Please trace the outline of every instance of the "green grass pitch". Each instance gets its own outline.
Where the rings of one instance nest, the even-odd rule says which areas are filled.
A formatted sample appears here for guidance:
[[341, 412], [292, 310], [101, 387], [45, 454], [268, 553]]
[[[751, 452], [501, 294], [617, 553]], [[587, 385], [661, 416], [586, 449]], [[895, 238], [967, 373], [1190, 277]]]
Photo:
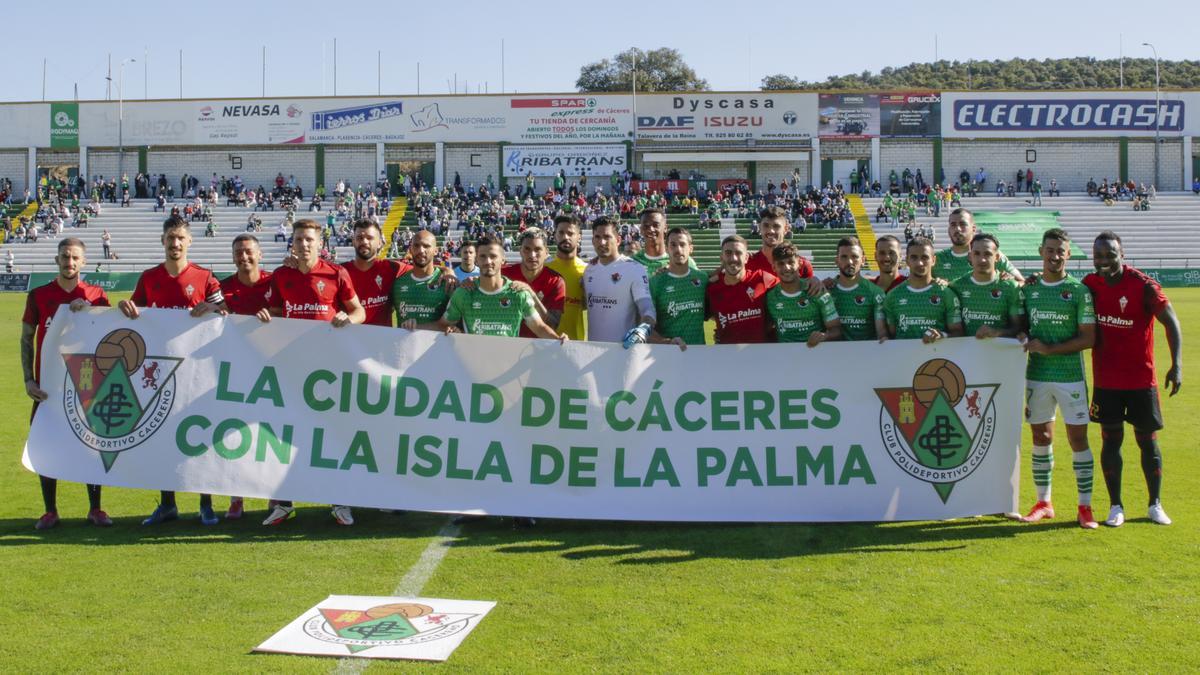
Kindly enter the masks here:
[[[429, 597], [498, 600], [498, 606], [447, 664], [469, 671], [765, 671], [1096, 670], [1178, 672], [1200, 668], [1194, 640], [1200, 620], [1200, 464], [1195, 443], [1200, 426], [1194, 370], [1200, 346], [1188, 331], [1200, 318], [1200, 289], [1170, 291], [1185, 330], [1185, 387], [1180, 396], [1163, 400], [1167, 429], [1159, 435], [1165, 458], [1164, 504], [1176, 525], [1157, 527], [1145, 520], [1145, 490], [1131, 433], [1127, 435], [1125, 485], [1129, 522], [1119, 530], [1080, 531], [1073, 522], [1074, 484], [1061, 423], [1054, 479], [1060, 516], [1049, 524], [1025, 525], [991, 517], [943, 522], [833, 525], [668, 525], [648, 523], [545, 521], [534, 530], [516, 530], [499, 518], [465, 527], [422, 592]], [[17, 357], [23, 294], [0, 294], [0, 343], [11, 347], [0, 369], [1, 438], [8, 460], [0, 466], [0, 569], [4, 571], [0, 615], [0, 662], [8, 672], [102, 671], [169, 672], [331, 672], [338, 664], [331, 659], [250, 654], [251, 648], [328, 594], [388, 595], [448, 518], [431, 514], [392, 515], [359, 508], [354, 528], [338, 528], [323, 507], [307, 506], [284, 528], [261, 528], [265, 502], [251, 499], [246, 519], [205, 529], [194, 520], [196, 497], [179, 495], [185, 520], [148, 530], [137, 523], [155, 507], [156, 492], [106, 489], [105, 506], [118, 525], [103, 531], [82, 524], [87, 502], [82, 485], [62, 484], [58, 493], [62, 525], [44, 534], [32, 528], [42, 509], [36, 478], [19, 465], [29, 414]], [[1102, 518], [1109, 506], [1097, 464], [1095, 509]], [[1022, 466], [1022, 508], [1033, 502], [1027, 455]], [[1161, 330], [1157, 337], [1160, 378], [1169, 363]], [[371, 663], [370, 669], [429, 667], [410, 663]]]

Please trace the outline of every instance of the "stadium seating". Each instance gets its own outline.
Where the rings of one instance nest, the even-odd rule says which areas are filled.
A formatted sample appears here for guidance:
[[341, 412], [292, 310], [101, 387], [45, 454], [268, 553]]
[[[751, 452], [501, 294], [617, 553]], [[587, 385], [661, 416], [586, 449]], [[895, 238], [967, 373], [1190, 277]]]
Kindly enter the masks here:
[[[1096, 198], [1080, 193], [1071, 193], [1056, 197], [1043, 197], [1041, 207], [1032, 207], [1027, 193], [1013, 198], [992, 196], [964, 197], [962, 205], [973, 211], [1019, 212], [1036, 208], [1041, 210], [1058, 212], [1057, 223], [1067, 231], [1090, 260], [1091, 241], [1102, 230], [1113, 230], [1122, 237], [1127, 260], [1133, 265], [1146, 268], [1195, 266], [1200, 260], [1200, 200], [1190, 193], [1159, 194], [1154, 200], [1149, 211], [1133, 212], [1131, 202], [1123, 201], [1107, 206]], [[946, 232], [948, 212], [944, 208], [938, 217], [926, 216], [923, 208], [918, 210], [917, 223], [933, 226], [938, 249], [949, 245]], [[903, 225], [895, 229], [887, 222], [875, 222], [874, 215], [883, 200], [876, 198], [864, 198], [864, 205], [876, 235], [895, 234], [902, 237]], [[1089, 260], [1072, 260], [1073, 266], [1090, 267]], [[1041, 267], [1036, 263], [1023, 263], [1021, 267], [1032, 268]], [[999, 236], [1003, 250], [1005, 237], [1002, 232]]]

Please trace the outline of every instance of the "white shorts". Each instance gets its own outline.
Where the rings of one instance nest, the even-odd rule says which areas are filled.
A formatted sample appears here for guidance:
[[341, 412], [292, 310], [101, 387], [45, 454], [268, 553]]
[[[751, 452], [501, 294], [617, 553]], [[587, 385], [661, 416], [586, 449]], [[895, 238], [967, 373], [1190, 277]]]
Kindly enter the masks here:
[[1086, 382], [1082, 381], [1066, 383], [1028, 381], [1025, 413], [1027, 422], [1031, 424], [1041, 424], [1055, 421], [1056, 407], [1062, 410], [1065, 423], [1071, 425], [1087, 425], [1089, 418], [1089, 406]]

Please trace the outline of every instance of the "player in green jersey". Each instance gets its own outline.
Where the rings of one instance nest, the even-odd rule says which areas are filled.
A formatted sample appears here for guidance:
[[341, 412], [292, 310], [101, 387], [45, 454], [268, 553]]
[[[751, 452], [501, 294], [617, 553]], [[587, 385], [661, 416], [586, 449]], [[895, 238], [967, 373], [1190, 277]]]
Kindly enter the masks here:
[[439, 283], [445, 269], [434, 265], [434, 254], [436, 250], [436, 240], [433, 234], [425, 229], [417, 232], [410, 243], [409, 252], [412, 260], [413, 268], [396, 279], [390, 291], [397, 318], [396, 325], [412, 330], [418, 325], [435, 322], [444, 312], [451, 294], [445, 284]]
[[704, 329], [706, 294], [708, 276], [695, 268], [691, 257], [693, 250], [692, 236], [688, 228], [676, 227], [669, 231], [666, 239], [669, 264], [662, 272], [651, 276], [648, 283], [659, 321], [647, 340], [652, 343], [668, 343], [675, 344], [685, 351], [688, 344], [705, 345]]
[[952, 289], [934, 282], [932, 271], [934, 259], [933, 244], [926, 237], [916, 237], [907, 245], [906, 258], [910, 273], [906, 281], [889, 292], [884, 303], [884, 312], [890, 338], [899, 339], [919, 339], [928, 344], [949, 336], [963, 336], [959, 299]]
[[886, 340], [888, 335], [883, 313], [883, 305], [886, 295], [883, 289], [860, 275], [865, 256], [858, 237], [848, 236], [839, 240], [837, 247], [837, 264], [839, 273], [829, 288], [836, 310], [841, 322], [844, 340]]
[[563, 343], [569, 338], [564, 334], [559, 334], [542, 320], [535, 307], [532, 295], [528, 290], [516, 288], [511, 281], [503, 277], [500, 270], [504, 260], [503, 246], [498, 240], [485, 236], [477, 243], [477, 263], [480, 273], [478, 282], [472, 289], [458, 288], [451, 297], [445, 312], [433, 326], [426, 325], [421, 328], [432, 328], [449, 333], [458, 332], [460, 321], [464, 332], [472, 334], [513, 337], [518, 336], [522, 321], [537, 337], [557, 339]]
[[[972, 212], [964, 208], [952, 210], [949, 216], [948, 235], [952, 245], [948, 248], [938, 251], [933, 273], [935, 277], [949, 281], [953, 281], [971, 272], [972, 265], [969, 257], [970, 243], [977, 232]], [[1001, 252], [996, 263], [996, 268], [1001, 272], [1016, 280], [1019, 284], [1025, 282], [1023, 277]]]
[[951, 287], [959, 297], [965, 334], [981, 339], [1000, 337], [1014, 337], [1021, 331], [1024, 312], [1020, 288], [1013, 280], [1001, 278], [995, 267], [1000, 254], [998, 240], [990, 233], [979, 233], [972, 238], [970, 255], [973, 268], [971, 273], [953, 281]]
[[1062, 410], [1069, 443], [1073, 452], [1073, 465], [1079, 497], [1078, 524], [1085, 529], [1095, 529], [1097, 525], [1091, 507], [1094, 460], [1088, 441], [1088, 394], [1081, 351], [1092, 348], [1096, 337], [1095, 314], [1090, 291], [1084, 284], [1066, 273], [1066, 264], [1070, 257], [1069, 235], [1058, 227], [1044, 232], [1039, 252], [1044, 263], [1041, 276], [1023, 289], [1028, 335], [1024, 350], [1028, 351], [1026, 416], [1033, 436], [1032, 470], [1038, 500], [1024, 520], [1031, 523], [1056, 516], [1051, 501], [1051, 476], [1054, 463], [1052, 443], [1056, 407]]
[[766, 292], [766, 307], [770, 325], [774, 328], [775, 341], [782, 343], [793, 342], [805, 342], [810, 349], [823, 342], [842, 339], [842, 326], [831, 296], [827, 291], [811, 298], [807, 292], [807, 285], [799, 275], [800, 252], [792, 243], [786, 242], [775, 247], [772, 252], [772, 265], [779, 282]]

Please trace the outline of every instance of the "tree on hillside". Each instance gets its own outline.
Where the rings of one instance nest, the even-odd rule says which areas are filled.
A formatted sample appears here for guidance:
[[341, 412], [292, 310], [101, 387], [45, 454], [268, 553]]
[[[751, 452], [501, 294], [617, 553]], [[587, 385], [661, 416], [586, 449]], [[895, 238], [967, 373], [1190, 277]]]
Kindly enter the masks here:
[[632, 48], [616, 55], [611, 59], [605, 59], [582, 66], [576, 85], [580, 92], [597, 92], [630, 91], [633, 85], [632, 75], [636, 61], [637, 92], [665, 92], [709, 89], [707, 81], [698, 77], [693, 69], [687, 65], [678, 50], [666, 48], [648, 51]]
[[[1008, 89], [1031, 90], [1088, 89], [1117, 89], [1121, 84], [1120, 63], [1117, 59], [1100, 60], [1087, 57], [1059, 59], [1019, 59], [962, 62], [941, 60], [934, 63], [915, 63], [897, 68], [885, 67], [877, 74], [867, 71], [857, 74], [831, 76], [822, 81], [807, 82], [785, 74], [768, 75], [761, 80], [762, 90], [790, 89], [797, 90], [923, 89], [946, 90], [987, 90]], [[1161, 86], [1168, 88], [1200, 88], [1200, 61], [1161, 61]], [[1124, 87], [1134, 89], [1154, 89], [1154, 59], [1125, 59], [1124, 66]]]

